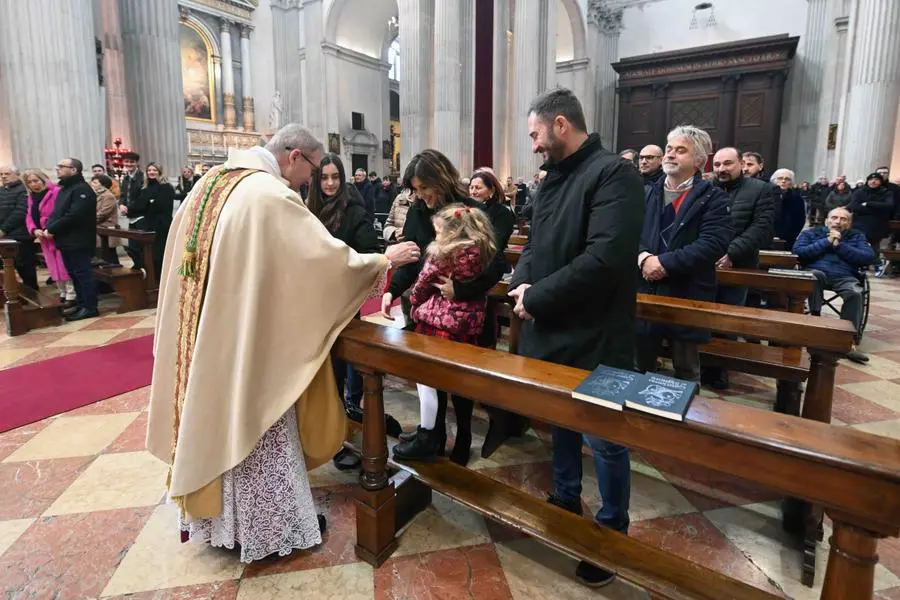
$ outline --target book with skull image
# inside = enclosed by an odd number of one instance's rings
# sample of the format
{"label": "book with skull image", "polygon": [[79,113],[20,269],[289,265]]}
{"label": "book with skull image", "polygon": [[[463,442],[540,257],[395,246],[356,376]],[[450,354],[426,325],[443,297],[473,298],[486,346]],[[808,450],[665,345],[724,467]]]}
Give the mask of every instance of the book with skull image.
{"label": "book with skull image", "polygon": [[657,415],[674,420],[683,421],[692,400],[700,388],[696,382],[686,381],[653,373],[648,373],[640,377],[642,385],[637,392],[628,396],[625,403],[628,408]]}

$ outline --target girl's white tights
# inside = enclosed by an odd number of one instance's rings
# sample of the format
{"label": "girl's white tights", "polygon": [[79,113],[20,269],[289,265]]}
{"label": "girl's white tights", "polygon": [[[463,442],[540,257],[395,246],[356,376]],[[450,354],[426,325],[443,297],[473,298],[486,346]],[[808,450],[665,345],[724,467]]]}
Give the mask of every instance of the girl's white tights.
{"label": "girl's white tights", "polygon": [[417,384],[417,389],[420,401],[420,413],[421,427],[432,431],[435,427],[438,407],[437,389],[420,384]]}

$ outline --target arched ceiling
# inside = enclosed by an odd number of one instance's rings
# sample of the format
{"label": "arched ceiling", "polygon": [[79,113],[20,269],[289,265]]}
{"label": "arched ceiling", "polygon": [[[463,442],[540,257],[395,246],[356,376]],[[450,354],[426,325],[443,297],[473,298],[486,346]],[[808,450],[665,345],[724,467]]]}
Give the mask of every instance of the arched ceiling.
{"label": "arched ceiling", "polygon": [[326,21],[326,40],[336,44],[375,58],[381,59],[388,28],[387,24],[391,17],[398,17],[398,8],[396,0],[333,0]]}

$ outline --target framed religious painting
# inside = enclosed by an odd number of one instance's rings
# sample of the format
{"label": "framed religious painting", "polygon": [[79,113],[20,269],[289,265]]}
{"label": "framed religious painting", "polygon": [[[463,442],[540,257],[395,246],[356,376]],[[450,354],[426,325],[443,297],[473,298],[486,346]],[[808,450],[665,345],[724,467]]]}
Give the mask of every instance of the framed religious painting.
{"label": "framed religious painting", "polygon": [[199,28],[189,21],[181,21],[180,26],[180,51],[183,86],[185,118],[191,120],[215,123],[217,113],[213,54],[212,47],[205,33]]}

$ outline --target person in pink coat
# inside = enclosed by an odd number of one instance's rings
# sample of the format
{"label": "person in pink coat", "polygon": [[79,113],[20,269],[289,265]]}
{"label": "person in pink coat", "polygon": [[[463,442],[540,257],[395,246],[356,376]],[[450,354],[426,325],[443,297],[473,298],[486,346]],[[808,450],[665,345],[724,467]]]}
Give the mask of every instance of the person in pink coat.
{"label": "person in pink coat", "polygon": [[[33,235],[35,230],[44,230],[49,219],[54,210],[56,201],[60,188],[48,179],[44,173],[38,170],[26,170],[22,177],[26,187],[29,191],[28,195],[26,221],[27,230]],[[64,266],[61,255],[52,239],[41,236],[38,240],[42,249],[42,253],[51,277],[58,285],[61,301],[65,303],[74,303],[76,296],[74,286],[69,275]]]}

